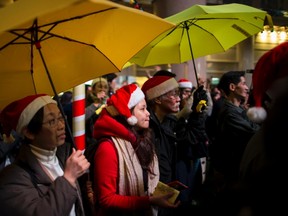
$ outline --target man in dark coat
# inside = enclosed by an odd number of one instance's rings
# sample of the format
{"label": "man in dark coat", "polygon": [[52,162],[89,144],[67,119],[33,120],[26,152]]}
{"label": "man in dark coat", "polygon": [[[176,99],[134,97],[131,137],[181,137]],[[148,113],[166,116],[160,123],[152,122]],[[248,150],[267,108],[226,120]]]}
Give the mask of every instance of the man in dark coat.
{"label": "man in dark coat", "polygon": [[247,97],[249,89],[245,81],[245,72],[241,71],[231,71],[224,74],[221,78],[218,86],[225,94],[225,98],[217,118],[217,131],[215,143],[213,143],[212,153],[211,157],[215,168],[218,172],[222,173],[227,181],[235,181],[238,177],[239,167],[243,152],[248,142],[254,134],[259,129],[259,125],[249,119],[245,109],[243,109],[241,105],[243,100]]}
{"label": "man in dark coat", "polygon": [[235,215],[239,209],[241,205],[239,200],[237,200],[240,196],[238,188],[239,180],[239,169],[240,163],[245,147],[251,138],[260,127],[259,125],[248,118],[246,110],[242,106],[242,102],[247,98],[249,89],[246,83],[244,71],[229,71],[222,76],[218,85],[218,88],[224,92],[225,98],[217,118],[216,138],[211,145],[211,159],[213,167],[218,175],[215,176],[223,178],[219,185],[218,185],[222,192],[218,194],[222,199],[218,199],[220,207],[222,207],[221,212],[222,215]]}
{"label": "man in dark coat", "polygon": [[[187,178],[191,173],[193,166],[191,162],[195,157],[198,141],[194,139],[199,137],[192,128],[196,129],[200,127],[192,121],[199,117],[192,112],[189,112],[188,121],[179,115],[179,107],[180,103],[179,86],[175,78],[175,74],[163,70],[157,72],[153,77],[149,79],[143,84],[142,89],[146,97],[148,107],[150,114],[150,126],[154,134],[154,139],[157,155],[159,160],[160,180],[165,183],[169,183],[172,181],[179,180],[186,184],[191,184],[193,180]],[[186,190],[182,190],[179,197],[182,203],[180,209],[176,212],[159,210],[159,215],[182,215],[189,212],[186,206],[191,206],[191,197],[184,196]],[[202,123],[204,129],[204,120]],[[182,113],[184,117],[187,115]],[[195,145],[195,150],[192,146]],[[187,164],[187,157],[189,162]],[[183,208],[183,212],[180,212]]]}

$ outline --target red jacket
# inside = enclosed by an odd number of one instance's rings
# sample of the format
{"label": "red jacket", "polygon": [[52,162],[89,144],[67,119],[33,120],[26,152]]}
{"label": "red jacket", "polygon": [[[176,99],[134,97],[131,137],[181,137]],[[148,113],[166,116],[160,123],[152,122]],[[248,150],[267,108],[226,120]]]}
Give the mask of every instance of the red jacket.
{"label": "red jacket", "polygon": [[[97,215],[119,215],[122,213],[128,213],[124,215],[129,215],[129,212],[138,215],[144,215],[143,211],[150,209],[149,196],[127,196],[119,195],[118,190],[118,182],[119,178],[118,165],[118,158],[116,149],[112,141],[106,140],[99,145],[94,158],[95,165],[94,166],[94,178],[95,186],[94,191],[96,195],[96,199],[99,204],[98,213]],[[129,141],[133,144],[136,140],[136,138],[134,134],[124,126],[108,115],[106,110],[102,110],[102,112],[100,116],[97,120],[94,126],[94,137],[99,138],[103,136],[114,136],[119,137],[125,139]],[[139,211],[138,214],[135,212]]]}

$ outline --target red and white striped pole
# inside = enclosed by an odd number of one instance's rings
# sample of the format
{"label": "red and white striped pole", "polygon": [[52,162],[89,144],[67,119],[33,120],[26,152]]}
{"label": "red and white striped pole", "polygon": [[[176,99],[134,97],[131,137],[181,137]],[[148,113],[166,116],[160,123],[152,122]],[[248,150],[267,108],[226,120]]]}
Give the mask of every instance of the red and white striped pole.
{"label": "red and white striped pole", "polygon": [[73,95],[73,135],[75,143],[77,149],[82,150],[84,151],[86,147],[85,140],[85,84],[82,84],[75,87],[74,86]]}

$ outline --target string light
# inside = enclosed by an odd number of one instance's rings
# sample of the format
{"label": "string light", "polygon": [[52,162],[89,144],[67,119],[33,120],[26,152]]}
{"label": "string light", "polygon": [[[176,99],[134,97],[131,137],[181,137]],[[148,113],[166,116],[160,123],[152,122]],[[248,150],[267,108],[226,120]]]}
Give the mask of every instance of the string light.
{"label": "string light", "polygon": [[283,26],[274,26],[273,29],[271,29],[267,26],[264,26],[264,30],[261,32],[259,32],[256,38],[257,43],[258,42],[267,43],[276,43],[280,42],[280,43],[288,40],[288,31],[287,27]]}

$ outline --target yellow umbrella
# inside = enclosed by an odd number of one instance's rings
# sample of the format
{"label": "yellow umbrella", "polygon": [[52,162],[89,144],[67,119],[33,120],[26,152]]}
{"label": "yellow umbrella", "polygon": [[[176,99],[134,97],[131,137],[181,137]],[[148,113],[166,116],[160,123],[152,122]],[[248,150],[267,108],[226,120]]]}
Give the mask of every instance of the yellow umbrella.
{"label": "yellow umbrella", "polygon": [[0,110],[11,101],[30,94],[45,93],[52,95],[57,94],[99,76],[113,72],[119,72],[127,61],[147,44],[165,31],[172,28],[173,24],[149,13],[105,0],[20,0],[0,9],[0,53]]}
{"label": "yellow umbrella", "polygon": [[[194,5],[189,8],[167,18],[166,20],[175,24],[175,27],[165,32],[150,43],[132,58],[129,61],[126,65],[133,63],[137,64],[143,67],[148,66],[166,64],[173,64],[182,63],[192,59],[194,64],[194,70],[196,72],[194,59],[205,55],[223,52],[240,42],[263,30],[264,21],[267,16],[267,12],[262,10],[245,5],[233,3],[234,4],[227,4],[214,6],[200,5]],[[197,72],[196,75],[196,81],[197,77]]]}

